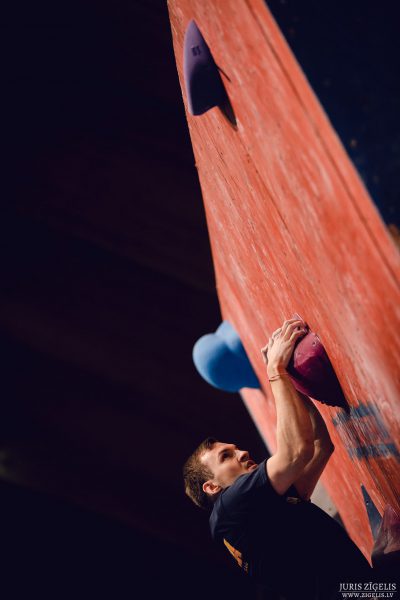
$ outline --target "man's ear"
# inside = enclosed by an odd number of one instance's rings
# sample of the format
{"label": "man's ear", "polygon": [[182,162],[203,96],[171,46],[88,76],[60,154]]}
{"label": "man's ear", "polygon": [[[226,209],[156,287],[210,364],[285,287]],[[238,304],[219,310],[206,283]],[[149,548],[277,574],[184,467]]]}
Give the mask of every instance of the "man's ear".
{"label": "man's ear", "polygon": [[222,488],[218,484],[214,484],[212,480],[206,480],[208,481],[204,482],[202,488],[204,492],[208,494],[213,495],[219,492]]}

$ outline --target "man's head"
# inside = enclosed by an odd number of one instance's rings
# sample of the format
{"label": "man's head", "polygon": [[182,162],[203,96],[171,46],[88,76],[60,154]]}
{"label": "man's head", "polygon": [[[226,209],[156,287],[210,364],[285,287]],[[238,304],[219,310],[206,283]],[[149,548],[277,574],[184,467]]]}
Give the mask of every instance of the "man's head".
{"label": "man's head", "polygon": [[197,506],[206,509],[211,506],[222,490],[233,484],[238,477],[249,472],[258,466],[249,456],[249,452],[238,449],[234,444],[218,442],[215,438],[207,438],[198,447],[186,462],[183,469],[186,494],[190,497]]}

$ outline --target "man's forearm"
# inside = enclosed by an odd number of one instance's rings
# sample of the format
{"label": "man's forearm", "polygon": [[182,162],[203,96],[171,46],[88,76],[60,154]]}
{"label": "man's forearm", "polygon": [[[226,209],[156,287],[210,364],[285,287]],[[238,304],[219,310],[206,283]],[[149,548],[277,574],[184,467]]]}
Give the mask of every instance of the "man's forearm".
{"label": "man's forearm", "polygon": [[327,428],[323,418],[314,404],[305,394],[299,393],[300,398],[302,399],[305,406],[309,413],[313,430],[314,443],[322,448],[332,449],[334,446]]}
{"label": "man's forearm", "polygon": [[[276,406],[277,418],[277,431],[276,433],[278,450],[286,453],[291,457],[295,458],[301,452],[313,446],[314,434],[310,413],[302,399],[294,387],[288,375],[283,374],[280,378],[271,382],[272,391],[274,396]],[[269,371],[269,375],[273,374],[273,371]]]}

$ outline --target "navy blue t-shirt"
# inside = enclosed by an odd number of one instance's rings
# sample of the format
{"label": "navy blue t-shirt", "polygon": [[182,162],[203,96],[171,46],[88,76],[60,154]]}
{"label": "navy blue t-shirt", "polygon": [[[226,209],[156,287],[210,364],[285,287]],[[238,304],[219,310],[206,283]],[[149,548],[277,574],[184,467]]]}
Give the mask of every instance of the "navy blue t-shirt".
{"label": "navy blue t-shirt", "polygon": [[368,577],[372,570],[367,561],[339,523],[311,502],[301,500],[294,486],[290,487],[284,495],[279,495],[273,488],[266,471],[266,458],[257,468],[241,476],[230,486],[223,490],[215,502],[210,519],[212,537],[226,546],[244,572],[269,589],[288,598],[324,599],[338,598],[339,582],[357,581],[357,577]]}

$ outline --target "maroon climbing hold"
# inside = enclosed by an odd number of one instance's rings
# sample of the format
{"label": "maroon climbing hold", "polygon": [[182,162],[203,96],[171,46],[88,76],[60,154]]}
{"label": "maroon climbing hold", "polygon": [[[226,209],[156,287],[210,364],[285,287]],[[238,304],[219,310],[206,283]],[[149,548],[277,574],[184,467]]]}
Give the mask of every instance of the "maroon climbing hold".
{"label": "maroon climbing hold", "polygon": [[308,331],[304,337],[300,339],[296,346],[288,366],[288,372],[294,385],[298,391],[319,401],[324,404],[346,408],[348,405],[334,370],[324,348],[319,338],[315,333]]}

